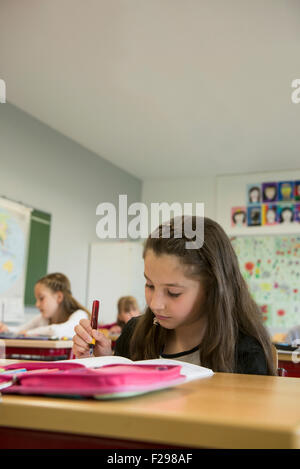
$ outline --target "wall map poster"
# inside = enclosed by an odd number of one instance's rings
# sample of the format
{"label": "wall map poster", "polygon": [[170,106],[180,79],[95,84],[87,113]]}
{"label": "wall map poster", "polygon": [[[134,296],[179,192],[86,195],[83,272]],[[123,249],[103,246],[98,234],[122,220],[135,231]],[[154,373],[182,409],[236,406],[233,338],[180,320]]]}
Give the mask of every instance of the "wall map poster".
{"label": "wall map poster", "polygon": [[31,209],[4,198],[0,198],[0,321],[18,321],[23,320],[24,312],[24,296],[27,254],[27,248],[30,229],[30,217]]}
{"label": "wall map poster", "polygon": [[300,235],[273,236],[243,236],[230,238],[239,260],[240,267],[243,275],[248,285],[253,298],[260,307],[262,311],[264,321],[266,326],[285,329],[300,324]]}

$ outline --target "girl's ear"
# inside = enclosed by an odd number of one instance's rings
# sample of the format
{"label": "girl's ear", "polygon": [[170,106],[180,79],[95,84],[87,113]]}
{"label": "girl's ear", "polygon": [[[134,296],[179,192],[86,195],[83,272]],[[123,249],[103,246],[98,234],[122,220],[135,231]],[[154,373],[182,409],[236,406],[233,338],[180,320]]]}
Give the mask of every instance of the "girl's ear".
{"label": "girl's ear", "polygon": [[59,291],[57,293],[56,291],[56,296],[58,304],[61,304],[64,298],[63,292]]}

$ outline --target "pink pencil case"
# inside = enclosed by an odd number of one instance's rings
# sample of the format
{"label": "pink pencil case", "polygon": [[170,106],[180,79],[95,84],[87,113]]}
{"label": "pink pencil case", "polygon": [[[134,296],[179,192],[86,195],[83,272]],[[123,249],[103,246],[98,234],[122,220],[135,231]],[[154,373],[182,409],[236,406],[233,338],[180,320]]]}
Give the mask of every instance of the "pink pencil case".
{"label": "pink pencil case", "polygon": [[[54,363],[50,364],[31,362],[33,363],[20,363],[4,367],[6,371],[15,369],[26,368],[27,372],[19,373],[15,375],[7,374],[0,374],[0,386],[11,383],[11,385],[1,390],[0,392],[4,393],[65,396],[78,396],[87,397],[128,393],[132,393],[147,392],[163,388],[182,383],[186,377],[180,374],[181,366],[175,365],[162,365],[122,364],[107,365],[96,369],[87,368],[81,364],[67,363]],[[59,369],[56,371],[41,371],[29,372],[33,370],[45,369]]]}

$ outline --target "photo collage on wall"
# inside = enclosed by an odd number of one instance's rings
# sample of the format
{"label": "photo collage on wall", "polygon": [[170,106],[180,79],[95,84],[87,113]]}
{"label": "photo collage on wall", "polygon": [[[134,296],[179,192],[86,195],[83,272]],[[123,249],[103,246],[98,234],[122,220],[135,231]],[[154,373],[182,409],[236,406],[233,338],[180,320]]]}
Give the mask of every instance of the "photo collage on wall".
{"label": "photo collage on wall", "polygon": [[300,223],[300,180],[294,181],[267,182],[254,184],[248,184],[246,190],[246,205],[231,207],[231,226],[236,227],[271,226],[281,224]]}

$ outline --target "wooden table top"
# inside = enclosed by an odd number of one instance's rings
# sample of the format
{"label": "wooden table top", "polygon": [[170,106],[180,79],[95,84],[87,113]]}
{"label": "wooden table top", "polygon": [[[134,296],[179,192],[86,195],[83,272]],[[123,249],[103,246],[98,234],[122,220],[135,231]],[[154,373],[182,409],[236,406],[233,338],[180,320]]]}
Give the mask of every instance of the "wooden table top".
{"label": "wooden table top", "polygon": [[50,340],[28,339],[1,339],[5,344],[6,347],[12,347],[35,348],[56,349],[61,348],[72,348],[73,344],[73,340]]}
{"label": "wooden table top", "polygon": [[9,395],[3,395],[0,407],[0,426],[69,433],[174,445],[185,447],[228,448],[300,448],[300,382],[298,378],[292,378],[222,373],[217,373],[211,377],[190,382],[165,390],[125,399],[104,401]]}

